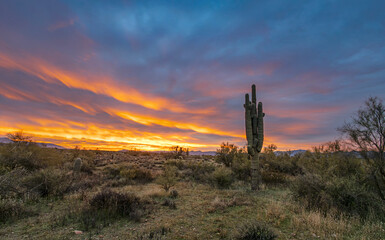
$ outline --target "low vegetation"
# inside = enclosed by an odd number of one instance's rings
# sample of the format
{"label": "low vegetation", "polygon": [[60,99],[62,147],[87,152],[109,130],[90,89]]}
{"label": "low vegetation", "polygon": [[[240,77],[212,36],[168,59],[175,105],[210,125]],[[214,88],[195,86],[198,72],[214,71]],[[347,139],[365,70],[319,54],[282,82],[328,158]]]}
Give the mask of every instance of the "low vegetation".
{"label": "low vegetation", "polygon": [[[182,148],[183,155],[178,155],[180,148],[170,154],[133,151],[122,152],[92,151],[78,149],[66,150],[42,148],[21,133],[10,135],[12,143],[0,145],[0,239],[7,239],[385,239],[385,204],[383,198],[382,175],[381,155],[370,153],[376,149],[362,149],[356,152],[346,148],[342,141],[334,141],[301,153],[277,153],[275,144],[267,146],[260,157],[262,183],[258,192],[251,191],[251,177],[250,160],[245,149],[229,143],[222,143],[215,156],[191,156]],[[342,131],[355,130],[347,127]]]}

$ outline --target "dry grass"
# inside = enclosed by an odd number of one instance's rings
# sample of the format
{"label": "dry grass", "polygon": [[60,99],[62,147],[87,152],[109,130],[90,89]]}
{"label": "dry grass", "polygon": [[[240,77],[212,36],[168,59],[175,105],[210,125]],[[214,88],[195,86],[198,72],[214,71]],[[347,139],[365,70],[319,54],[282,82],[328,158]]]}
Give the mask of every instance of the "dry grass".
{"label": "dry grass", "polygon": [[[331,214],[324,216],[317,212],[308,212],[296,202],[291,200],[288,189],[283,186],[273,187],[265,184],[258,193],[249,191],[249,184],[240,182],[235,182],[230,189],[218,189],[211,185],[189,180],[179,180],[173,188],[178,191],[178,197],[173,200],[178,208],[174,209],[162,205],[169,195],[162,187],[154,182],[130,182],[110,188],[114,191],[125,193],[131,192],[151,203],[152,208],[150,212],[137,222],[124,218],[120,218],[110,222],[103,227],[97,227],[86,231],[70,217],[79,213],[96,194],[116,180],[105,178],[104,172],[106,168],[111,167],[129,166],[135,164],[143,168],[150,169],[155,174],[161,173],[165,161],[161,155],[131,155],[127,153],[116,153],[113,158],[111,153],[99,154],[95,157],[100,160],[90,176],[82,175],[77,181],[90,181],[89,187],[81,187],[77,190],[66,194],[62,199],[41,198],[39,201],[31,203],[30,210],[39,213],[13,222],[1,225],[0,232],[0,239],[138,239],[158,235],[166,239],[229,239],[238,230],[240,223],[255,220],[266,224],[278,234],[278,239],[385,239],[385,227],[384,223],[366,221],[362,222],[355,218],[349,218],[344,216],[337,218]],[[84,234],[76,235],[73,230],[81,230]],[[202,161],[204,160],[192,158],[183,161]]]}

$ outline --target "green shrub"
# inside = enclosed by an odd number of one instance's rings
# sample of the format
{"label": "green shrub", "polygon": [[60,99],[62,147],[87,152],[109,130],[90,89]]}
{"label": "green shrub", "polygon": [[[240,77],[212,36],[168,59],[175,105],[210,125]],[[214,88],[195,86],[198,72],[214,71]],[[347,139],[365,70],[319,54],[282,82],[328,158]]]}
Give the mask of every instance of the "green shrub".
{"label": "green shrub", "polygon": [[258,222],[254,222],[250,223],[247,223],[240,226],[239,229],[236,234],[233,238],[235,240],[272,240],[278,237],[277,236],[270,228],[269,228],[265,225]]}
{"label": "green shrub", "polygon": [[121,170],[119,167],[115,166],[108,166],[103,169],[103,173],[106,177],[108,179],[115,179],[120,178],[120,174]]}
{"label": "green shrub", "polygon": [[58,197],[62,197],[65,193],[69,191],[72,181],[72,177],[62,170],[58,169],[46,168],[48,169],[43,169],[35,172],[27,176],[23,180],[23,185],[27,188],[29,193],[35,193],[42,197],[53,196]]}
{"label": "green shrub", "polygon": [[242,157],[244,158],[235,158],[232,163],[231,168],[234,173],[236,178],[240,180],[246,181],[250,180],[251,176],[251,161],[246,157]]}
{"label": "green shrub", "polygon": [[298,177],[293,183],[291,187],[294,198],[299,201],[309,210],[311,209],[319,211],[325,215],[330,212],[333,212],[338,215],[358,216],[362,219],[373,217],[383,220],[385,219],[385,207],[381,199],[379,199],[375,193],[370,191],[360,182],[354,178],[350,178],[330,177],[326,179],[316,175],[308,174]]}
{"label": "green shrub", "polygon": [[163,206],[167,206],[171,209],[175,209],[177,208],[176,205],[175,201],[173,199],[169,198],[165,198],[163,203],[162,204]]}
{"label": "green shrub", "polygon": [[22,168],[17,168],[5,173],[1,175],[0,176],[0,199],[9,198],[11,197],[14,198],[22,196],[26,189],[23,187],[22,180],[28,173],[28,171]]}
{"label": "green shrub", "polygon": [[183,177],[192,180],[204,183],[208,183],[210,180],[210,174],[215,171],[216,166],[212,163],[199,161],[200,162],[190,161],[192,162],[188,162],[185,166],[185,170],[183,172]]}
{"label": "green shrub", "polygon": [[79,222],[81,226],[80,227],[86,231],[88,231],[93,228],[102,228],[108,225],[113,221],[120,218],[127,218],[134,221],[139,221],[142,216],[146,213],[148,202],[144,201],[132,193],[120,193],[112,191],[108,189],[104,189],[93,197],[81,207],[78,209],[72,210],[58,222]]}
{"label": "green shrub", "polygon": [[168,190],[176,184],[177,180],[177,168],[173,166],[166,166],[164,171],[157,179],[157,183],[160,184],[168,193]]}
{"label": "green shrub", "polygon": [[173,146],[169,148],[169,152],[168,152],[163,155],[167,158],[165,159],[182,159],[188,156],[189,156],[189,148],[185,148],[178,146]]}
{"label": "green shrub", "polygon": [[135,180],[145,182],[149,182],[153,180],[154,178],[151,171],[147,169],[136,167],[138,166],[131,166],[129,167],[125,167],[120,169],[120,176],[126,179],[131,180]]}
{"label": "green shrub", "polygon": [[145,206],[144,202],[141,201],[141,199],[132,193],[120,193],[116,192],[106,189],[96,194],[89,202],[90,210],[98,211],[102,211],[106,213],[110,217],[127,217],[131,218],[132,217],[136,218],[138,211],[144,210]]}
{"label": "green shrub", "polygon": [[174,189],[170,191],[170,198],[174,198],[174,199],[178,197],[179,195],[178,191]]}
{"label": "green shrub", "polygon": [[263,169],[259,172],[261,172],[261,178],[263,183],[268,184],[274,185],[286,183],[287,179],[287,174],[280,172],[269,171],[265,169]]}
{"label": "green shrub", "polygon": [[4,223],[12,220],[21,218],[21,217],[30,215],[32,211],[27,210],[24,204],[21,200],[9,199],[0,199],[0,223]]}
{"label": "green shrub", "polygon": [[215,158],[217,162],[222,163],[226,166],[231,167],[235,159],[247,159],[247,154],[244,149],[239,149],[236,145],[227,143],[223,143],[220,145],[220,149],[217,149]]}
{"label": "green shrub", "polygon": [[4,144],[0,149],[0,165],[13,169],[20,167],[30,170],[40,169],[46,167],[58,165],[64,161],[63,157],[57,149],[43,148],[32,142],[14,142],[16,143]]}
{"label": "green shrub", "polygon": [[219,167],[221,168],[218,168],[213,172],[211,177],[213,182],[217,187],[222,188],[229,188],[232,184],[234,181],[233,173],[229,168],[223,167]]}
{"label": "green shrub", "polygon": [[286,154],[280,154],[276,156],[272,157],[271,154],[266,154],[261,157],[261,164],[263,169],[270,172],[283,173],[288,175],[295,176],[303,174],[304,172],[302,167],[298,165],[297,161],[298,161],[296,157],[292,157],[288,154],[284,153]]}
{"label": "green shrub", "polygon": [[173,160],[168,160],[165,164],[165,165],[169,165],[177,167],[179,170],[183,170],[187,168],[187,165],[185,160],[177,159],[171,159]]}
{"label": "green shrub", "polygon": [[136,240],[157,240],[166,239],[166,237],[167,233],[171,232],[171,229],[167,227],[161,226],[162,227],[157,227],[157,228],[145,233],[141,232],[137,233],[135,238],[133,239]]}

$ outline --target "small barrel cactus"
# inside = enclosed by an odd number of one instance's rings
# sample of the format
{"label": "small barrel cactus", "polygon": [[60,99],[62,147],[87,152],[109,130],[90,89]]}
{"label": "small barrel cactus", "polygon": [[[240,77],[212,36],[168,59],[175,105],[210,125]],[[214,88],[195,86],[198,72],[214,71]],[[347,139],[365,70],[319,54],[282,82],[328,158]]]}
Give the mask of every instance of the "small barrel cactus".
{"label": "small barrel cactus", "polygon": [[81,158],[77,158],[74,160],[73,171],[76,172],[80,172],[82,166],[82,162]]}

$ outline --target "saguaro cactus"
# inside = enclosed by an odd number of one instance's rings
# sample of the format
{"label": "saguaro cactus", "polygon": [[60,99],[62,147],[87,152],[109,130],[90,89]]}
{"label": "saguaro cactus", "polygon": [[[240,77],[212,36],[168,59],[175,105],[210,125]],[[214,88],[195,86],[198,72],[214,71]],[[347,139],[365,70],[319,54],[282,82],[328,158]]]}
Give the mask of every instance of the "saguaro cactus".
{"label": "saguaro cactus", "polygon": [[262,149],[264,136],[264,127],[263,118],[265,115],[262,108],[262,102],[259,102],[257,107],[256,88],[254,84],[252,86],[252,101],[250,102],[249,98],[249,94],[245,94],[245,105],[244,103],[245,111],[245,119],[247,144],[247,150],[249,155],[251,159],[251,175],[252,179],[251,186],[252,190],[258,190],[261,180],[259,168],[259,155]]}

